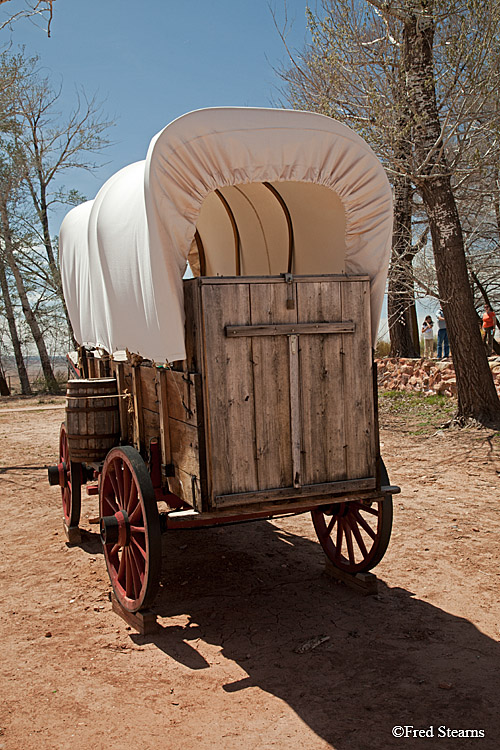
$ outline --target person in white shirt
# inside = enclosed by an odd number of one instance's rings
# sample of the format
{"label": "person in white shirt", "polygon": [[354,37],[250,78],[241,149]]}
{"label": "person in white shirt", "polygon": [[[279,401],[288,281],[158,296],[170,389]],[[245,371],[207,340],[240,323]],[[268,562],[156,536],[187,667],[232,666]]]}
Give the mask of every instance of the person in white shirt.
{"label": "person in white shirt", "polygon": [[422,334],[424,341],[424,357],[428,358],[432,358],[433,354],[433,347],[434,341],[433,328],[434,322],[429,314],[424,320],[422,327]]}

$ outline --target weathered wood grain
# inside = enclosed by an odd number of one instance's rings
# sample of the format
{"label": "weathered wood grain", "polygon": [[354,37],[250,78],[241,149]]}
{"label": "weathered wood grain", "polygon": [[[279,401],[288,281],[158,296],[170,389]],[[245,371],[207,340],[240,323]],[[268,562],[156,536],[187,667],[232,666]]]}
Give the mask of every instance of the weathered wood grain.
{"label": "weathered wood grain", "polygon": [[190,505],[197,511],[202,511],[202,499],[198,477],[193,476],[176,467],[175,472],[175,476],[169,478],[169,485],[170,491],[177,495],[181,500]]}
{"label": "weathered wood grain", "polygon": [[372,355],[371,350],[369,288],[368,282],[349,282],[342,285],[342,314],[356,321],[356,332],[354,336],[342,336],[344,371],[344,383],[345,397],[344,401],[345,419],[346,465],[347,475],[352,478],[376,474],[375,460],[377,451],[372,380]]}
{"label": "weathered wood grain", "polygon": [[291,487],[287,488],[272,489],[254,492],[230,494],[216,497],[218,508],[250,504],[267,501],[313,497],[333,498],[337,495],[341,496],[345,493],[376,490],[376,481],[374,477],[367,477],[361,479],[332,482],[310,485],[304,485],[298,488]]}
{"label": "weathered wood grain", "polygon": [[[258,489],[293,485],[291,442],[289,356],[287,335],[253,339],[251,343],[255,413],[255,430]],[[270,323],[285,324],[297,321],[297,311],[286,308],[287,293],[286,284],[280,284],[255,284],[250,286],[251,316],[252,324]]]}
{"label": "weathered wood grain", "polygon": [[158,412],[159,410],[158,402],[159,402],[156,386],[156,368],[150,366],[140,365],[141,379],[141,385],[142,407],[149,410]]}
{"label": "weathered wood grain", "polygon": [[[223,285],[239,283],[242,281],[246,284],[277,284],[282,285],[284,282],[284,274],[274,276],[250,276],[240,277],[236,276],[214,277],[201,277],[185,281],[184,284],[190,284],[194,281],[198,286],[211,285]],[[366,281],[370,281],[370,277],[366,275],[324,274],[293,276],[293,284],[305,284],[319,282],[342,282],[352,279]]]}
{"label": "weathered wood grain", "polygon": [[[121,397],[119,401],[120,435],[121,442],[125,444],[129,442],[129,426],[128,403],[128,399]],[[124,363],[113,363],[113,368],[117,383],[118,394],[124,395],[126,390],[126,385]]]}
{"label": "weathered wood grain", "polygon": [[160,439],[161,461],[164,466],[171,464],[172,460],[171,455],[169,421],[168,394],[167,371],[163,369],[158,369],[155,373],[158,398],[158,406],[160,434]]}
{"label": "weathered wood grain", "polygon": [[150,443],[153,438],[161,440],[160,421],[159,412],[143,408],[142,411],[142,416],[143,436],[142,441],[146,450],[146,456],[149,449]]}
{"label": "weathered wood grain", "polygon": [[141,371],[140,366],[135,366],[131,368],[132,383],[133,405],[134,411],[133,415],[134,433],[134,445],[139,452],[143,451],[145,447],[142,407]]}
{"label": "weathered wood grain", "polygon": [[[303,483],[308,485],[338,480],[347,477],[344,450],[345,441],[344,430],[344,387],[342,374],[343,358],[341,353],[342,339],[339,334],[305,334],[300,336],[300,359]],[[343,321],[340,288],[344,282],[332,281],[317,282],[297,286],[297,301],[299,321],[308,322]],[[352,333],[344,338],[352,337]]]}
{"label": "weathered wood grain", "polygon": [[255,448],[254,396],[251,340],[246,338],[230,340],[224,336],[224,326],[234,324],[250,325],[250,303],[248,285],[239,283],[225,286],[206,284],[202,288],[203,322],[205,360],[204,373],[205,383],[204,391],[209,431],[207,442],[207,451],[214,493],[221,494],[251,490],[257,486],[257,474]]}
{"label": "weathered wood grain", "polygon": [[118,443],[120,434],[119,409],[117,395],[117,382],[113,377],[104,379],[81,379],[68,381],[67,391],[66,422],[69,451],[72,461],[88,463],[104,459],[108,451]]}
{"label": "weathered wood grain", "polygon": [[[227,337],[248,336],[256,337],[261,336],[292,335],[306,334],[354,333],[355,325],[352,321],[345,321],[344,322],[310,323],[278,324],[239,326],[226,326],[225,331]],[[252,310],[252,320],[253,318],[253,308]]]}
{"label": "weathered wood grain", "polygon": [[169,415],[176,420],[185,422],[194,425],[198,425],[198,409],[197,404],[195,378],[200,376],[196,373],[185,373],[172,370],[166,371],[168,410]]}
{"label": "weathered wood grain", "polygon": [[200,372],[202,367],[202,343],[203,339],[202,332],[201,303],[201,279],[190,279],[184,281],[185,335],[186,358],[185,363],[187,369],[192,372]]}
{"label": "weathered wood grain", "polygon": [[197,427],[169,418],[172,463],[181,470],[192,476],[199,477],[200,473],[199,462],[199,447],[198,432]]}

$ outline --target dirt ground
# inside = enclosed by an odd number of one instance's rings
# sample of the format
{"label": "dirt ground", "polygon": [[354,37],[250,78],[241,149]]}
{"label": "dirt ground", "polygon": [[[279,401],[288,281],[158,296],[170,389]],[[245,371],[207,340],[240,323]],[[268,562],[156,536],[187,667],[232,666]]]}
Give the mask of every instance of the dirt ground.
{"label": "dirt ground", "polygon": [[[136,747],[142,750],[226,749],[377,750],[418,747],[499,749],[500,745],[499,547],[500,539],[500,441],[485,430],[419,430],[400,415],[382,412],[381,447],[392,481],[403,489],[396,498],[393,537],[386,556],[376,569],[380,593],[365,597],[324,575],[324,558],[308,516],[215,529],[169,532],[163,539],[162,587],[155,606],[161,628],[153,637],[136,635],[111,609],[108,580],[96,528],[87,522],[97,511],[97,497],[84,498],[81,546],[68,547],[62,528],[59,489],[48,486],[45,465],[55,462],[63,399],[0,400],[0,570],[2,589],[0,644],[0,750],[122,750]],[[426,731],[428,736],[394,738],[391,730],[398,725]],[[299,646],[320,635],[326,638],[318,647],[301,653]],[[459,730],[475,730],[484,737],[462,738]]]}

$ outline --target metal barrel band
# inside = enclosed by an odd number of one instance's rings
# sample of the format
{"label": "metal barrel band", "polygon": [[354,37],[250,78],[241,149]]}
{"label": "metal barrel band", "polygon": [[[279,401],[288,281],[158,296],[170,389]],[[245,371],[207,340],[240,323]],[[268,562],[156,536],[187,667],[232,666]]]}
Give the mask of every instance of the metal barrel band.
{"label": "metal barrel band", "polygon": [[102,406],[97,410],[91,407],[66,407],[66,413],[91,413],[95,414],[105,412],[112,412],[118,410],[118,405]]}

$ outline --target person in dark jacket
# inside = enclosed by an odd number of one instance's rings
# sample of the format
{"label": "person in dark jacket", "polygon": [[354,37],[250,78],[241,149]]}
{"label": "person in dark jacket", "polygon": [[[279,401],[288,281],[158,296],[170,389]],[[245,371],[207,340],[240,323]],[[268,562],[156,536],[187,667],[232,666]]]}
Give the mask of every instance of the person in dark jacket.
{"label": "person in dark jacket", "polygon": [[[449,341],[447,331],[447,327],[445,319],[443,313],[442,309],[439,309],[437,316],[438,335],[437,338],[437,358],[441,360],[442,356],[447,357],[449,356]],[[444,349],[444,355],[442,354]]]}

